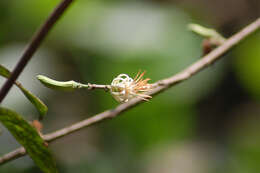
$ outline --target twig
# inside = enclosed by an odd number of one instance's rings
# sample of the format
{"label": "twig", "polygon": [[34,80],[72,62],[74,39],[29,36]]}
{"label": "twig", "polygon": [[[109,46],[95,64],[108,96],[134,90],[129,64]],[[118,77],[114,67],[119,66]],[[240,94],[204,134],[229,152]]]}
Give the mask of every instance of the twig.
{"label": "twig", "polygon": [[[225,41],[222,45],[215,49],[207,55],[179,73],[173,76],[159,81],[153,84],[155,88],[151,91],[150,95],[155,95],[163,91],[176,84],[188,79],[220,58],[220,56],[229,50],[241,41],[246,37],[256,31],[260,26],[260,17],[258,19],[230,38]],[[43,137],[48,143],[62,137],[86,127],[102,121],[106,119],[114,118],[121,113],[126,111],[131,108],[143,102],[141,99],[135,98],[126,103],[120,105],[115,108],[96,115],[92,117],[79,122],[72,125],[56,131],[45,135]],[[22,146],[14,151],[7,154],[0,158],[0,165],[17,158],[22,156],[26,154]]]}
{"label": "twig", "polygon": [[106,91],[107,91],[111,88],[110,85],[101,85],[93,84],[87,83],[89,84],[83,84],[78,82],[72,81],[74,80],[66,81],[60,81],[54,80],[46,76],[41,75],[37,75],[37,79],[45,86],[52,89],[67,91],[72,91],[76,89],[87,89],[91,90],[98,89],[102,89]]}
{"label": "twig", "polygon": [[26,153],[25,149],[22,147],[21,147],[17,149],[4,155],[1,159],[0,157],[0,165],[5,163],[6,162],[13,160],[15,160],[17,158],[24,156]]}
{"label": "twig", "polygon": [[13,84],[17,79],[36,51],[40,45],[41,43],[47,35],[54,25],[62,15],[67,8],[73,1],[74,0],[63,0],[55,9],[46,21],[40,28],[36,33],[32,39],[32,40],[28,46],[25,50],[21,58],[14,69],[10,77],[4,84],[0,91],[0,103],[1,103],[9,91]]}
{"label": "twig", "polygon": [[108,91],[112,88],[111,87],[110,85],[104,85],[92,84],[88,83],[88,89],[91,90],[98,89],[102,89],[106,91]]}

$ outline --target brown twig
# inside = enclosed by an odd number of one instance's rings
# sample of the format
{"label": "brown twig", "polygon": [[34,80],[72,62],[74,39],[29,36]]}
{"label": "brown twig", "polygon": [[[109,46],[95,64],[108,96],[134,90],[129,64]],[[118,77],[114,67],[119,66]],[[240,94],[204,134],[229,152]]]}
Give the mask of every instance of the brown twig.
{"label": "brown twig", "polygon": [[[260,26],[260,18],[251,24],[246,27],[242,30],[230,38],[223,44],[211,52],[207,55],[179,73],[173,76],[159,81],[153,84],[155,88],[151,91],[150,95],[155,95],[163,91],[176,84],[188,79],[220,58],[222,55],[233,47],[246,37],[256,31]],[[86,127],[102,121],[106,119],[114,118],[121,113],[126,111],[131,108],[143,102],[141,99],[136,98],[131,100],[127,103],[121,104],[115,108],[98,114],[92,117],[79,122],[72,125],[56,131],[43,136],[45,141],[50,142],[62,137]],[[0,165],[17,158],[22,156],[26,154],[22,146],[14,151],[7,154],[0,158]]]}
{"label": "brown twig", "polygon": [[89,90],[98,89],[102,89],[106,91],[109,91],[111,87],[109,86],[111,85],[102,85],[92,84],[88,83],[88,88]]}
{"label": "brown twig", "polygon": [[21,58],[14,69],[10,77],[4,84],[0,91],[0,103],[1,103],[21,73],[40,45],[41,43],[47,35],[54,25],[62,15],[67,8],[73,1],[74,0],[63,0],[55,9],[49,17],[36,33],[33,37],[30,43],[26,49],[25,50]]}

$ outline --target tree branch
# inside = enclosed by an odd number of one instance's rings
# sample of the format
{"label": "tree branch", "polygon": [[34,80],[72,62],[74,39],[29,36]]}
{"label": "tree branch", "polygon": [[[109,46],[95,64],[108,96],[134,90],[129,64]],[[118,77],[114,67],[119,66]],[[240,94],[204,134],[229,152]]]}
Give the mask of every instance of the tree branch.
{"label": "tree branch", "polygon": [[26,49],[25,50],[21,58],[14,69],[10,77],[4,84],[0,91],[0,103],[1,103],[21,73],[40,45],[41,43],[47,35],[54,25],[62,15],[64,12],[73,1],[74,0],[63,0],[55,9],[46,21],[40,28],[33,37],[30,43]]}
{"label": "tree branch", "polygon": [[[227,40],[222,45],[215,49],[207,55],[179,73],[173,76],[159,81],[153,84],[155,88],[148,94],[155,95],[167,89],[172,86],[177,84],[191,77],[217,60],[226,52],[240,42],[246,37],[256,31],[260,28],[260,17],[258,19]],[[141,99],[135,98],[126,103],[121,104],[115,108],[98,114],[92,117],[79,122],[72,125],[56,131],[45,135],[43,137],[48,143],[62,137],[79,130],[107,119],[113,118],[122,113],[143,102]],[[0,158],[0,165],[5,163],[9,161],[20,157],[26,154],[26,153],[23,147],[21,147],[9,153]]]}

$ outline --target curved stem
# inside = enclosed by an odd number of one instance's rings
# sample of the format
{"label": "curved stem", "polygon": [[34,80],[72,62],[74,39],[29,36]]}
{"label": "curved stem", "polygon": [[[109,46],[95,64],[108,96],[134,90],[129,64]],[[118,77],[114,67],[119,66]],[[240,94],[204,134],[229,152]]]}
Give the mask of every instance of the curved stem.
{"label": "curved stem", "polygon": [[[151,91],[150,95],[155,95],[181,82],[190,78],[216,61],[226,52],[232,48],[239,43],[249,35],[256,31],[260,28],[260,17],[258,19],[227,40],[222,45],[215,49],[207,55],[190,66],[185,69],[181,72],[168,78],[159,81],[153,84],[155,88]],[[56,131],[45,135],[42,137],[48,142],[50,142],[60,138],[68,135],[85,127],[90,126],[107,119],[113,118],[121,113],[126,111],[134,107],[143,102],[141,99],[135,98],[126,103],[121,104],[115,108],[106,111],[98,114],[92,117]],[[0,165],[5,163],[9,161],[20,157],[26,154],[22,146],[14,151],[7,154],[0,158]]]}

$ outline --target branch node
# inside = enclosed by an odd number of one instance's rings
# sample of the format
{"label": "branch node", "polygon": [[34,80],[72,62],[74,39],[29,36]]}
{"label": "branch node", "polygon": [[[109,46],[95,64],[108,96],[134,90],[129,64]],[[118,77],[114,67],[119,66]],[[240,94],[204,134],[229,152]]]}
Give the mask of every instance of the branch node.
{"label": "branch node", "polygon": [[86,84],[88,85],[88,90],[94,90],[94,88],[92,84],[90,83]]}

